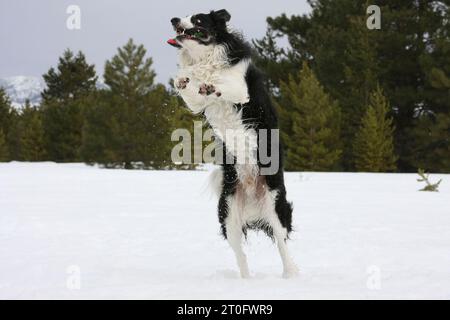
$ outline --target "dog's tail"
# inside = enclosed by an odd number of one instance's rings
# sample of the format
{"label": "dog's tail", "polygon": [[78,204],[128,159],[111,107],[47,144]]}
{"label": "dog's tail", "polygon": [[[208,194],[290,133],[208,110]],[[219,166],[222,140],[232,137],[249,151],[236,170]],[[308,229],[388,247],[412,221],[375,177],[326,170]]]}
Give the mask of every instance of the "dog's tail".
{"label": "dog's tail", "polygon": [[209,177],[208,185],[208,189],[212,191],[219,199],[220,196],[222,191],[223,177],[223,173],[222,168],[215,168],[211,173]]}

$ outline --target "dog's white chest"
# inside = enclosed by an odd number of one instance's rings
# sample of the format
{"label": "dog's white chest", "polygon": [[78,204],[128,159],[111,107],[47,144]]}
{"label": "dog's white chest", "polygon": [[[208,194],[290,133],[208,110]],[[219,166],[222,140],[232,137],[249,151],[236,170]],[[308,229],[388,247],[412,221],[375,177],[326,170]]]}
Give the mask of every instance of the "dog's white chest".
{"label": "dog's white chest", "polygon": [[[211,54],[206,56],[204,60],[194,63],[182,51],[180,57],[180,67],[177,79],[186,80],[178,91],[189,108],[195,113],[203,112],[218,138],[225,143],[227,151],[236,158],[236,167],[239,179],[243,181],[249,178],[253,178],[258,174],[257,157],[257,136],[255,130],[246,126],[243,121],[241,112],[233,106],[239,104],[244,105],[250,101],[246,79],[246,75],[250,62],[248,58],[234,65],[223,64],[222,51],[211,51]],[[214,92],[207,94],[200,94],[199,89],[203,84],[214,87]]]}
{"label": "dog's white chest", "polygon": [[242,116],[242,112],[238,111],[231,103],[222,102],[208,106],[204,111],[205,116],[218,138],[225,143],[227,151],[235,158],[238,177],[241,181],[248,179],[253,179],[258,175],[257,156],[258,147],[256,131],[252,128],[247,127],[243,122]]}
{"label": "dog's white chest", "polygon": [[220,78],[221,74],[220,70],[218,70],[211,66],[199,64],[199,65],[190,66],[182,68],[180,71],[181,74],[185,74],[189,78],[196,82],[201,83],[206,83],[210,84],[217,83]]}

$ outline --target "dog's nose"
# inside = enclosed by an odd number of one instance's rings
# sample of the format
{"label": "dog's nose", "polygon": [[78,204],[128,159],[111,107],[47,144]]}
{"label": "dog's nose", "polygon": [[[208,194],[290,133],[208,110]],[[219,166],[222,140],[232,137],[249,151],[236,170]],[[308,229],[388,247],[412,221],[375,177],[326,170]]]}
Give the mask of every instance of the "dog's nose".
{"label": "dog's nose", "polygon": [[176,27],[180,22],[181,20],[179,19],[181,18],[175,17],[171,19],[171,22],[174,27]]}

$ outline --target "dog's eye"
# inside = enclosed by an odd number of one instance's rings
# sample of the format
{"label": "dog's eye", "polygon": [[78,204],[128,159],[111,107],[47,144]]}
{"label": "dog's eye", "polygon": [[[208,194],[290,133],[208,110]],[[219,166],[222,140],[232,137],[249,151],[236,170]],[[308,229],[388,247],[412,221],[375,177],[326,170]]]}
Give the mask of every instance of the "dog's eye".
{"label": "dog's eye", "polygon": [[198,18],[196,22],[199,24],[201,23],[201,20],[199,19]]}
{"label": "dog's eye", "polygon": [[202,31],[196,31],[194,35],[194,36],[198,38],[202,38],[206,36],[205,35]]}

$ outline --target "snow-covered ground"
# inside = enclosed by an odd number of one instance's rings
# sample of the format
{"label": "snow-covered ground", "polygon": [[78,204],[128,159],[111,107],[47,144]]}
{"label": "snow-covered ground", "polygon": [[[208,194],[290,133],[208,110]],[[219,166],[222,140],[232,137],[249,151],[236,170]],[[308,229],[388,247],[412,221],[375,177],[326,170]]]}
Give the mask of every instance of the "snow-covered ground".
{"label": "snow-covered ground", "polygon": [[0,164],[0,298],[115,298],[264,299],[347,298],[368,299],[395,298],[450,298],[450,175],[432,175],[432,179],[443,178],[440,193],[418,192],[420,185],[413,174],[287,173],[288,198],[294,201],[294,231],[290,245],[291,252],[300,269],[300,276],[288,280],[281,278],[282,267],[276,248],[263,234],[250,234],[246,248],[253,279],[239,279],[232,251],[219,235],[215,199],[206,192],[207,171],[133,171],[100,169],[79,164],[27,163]]}

